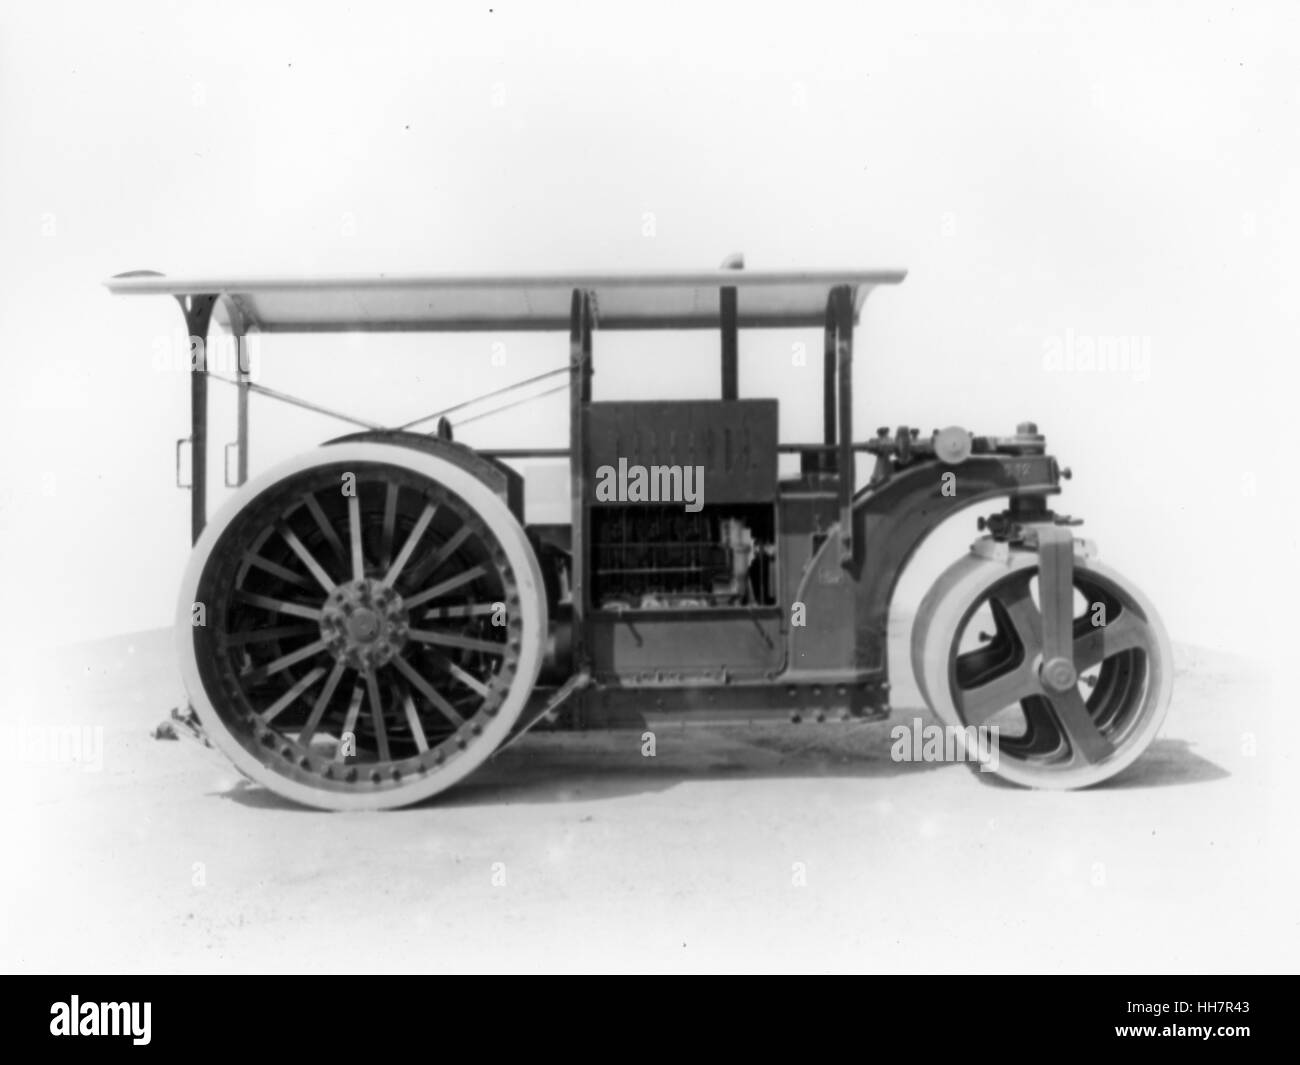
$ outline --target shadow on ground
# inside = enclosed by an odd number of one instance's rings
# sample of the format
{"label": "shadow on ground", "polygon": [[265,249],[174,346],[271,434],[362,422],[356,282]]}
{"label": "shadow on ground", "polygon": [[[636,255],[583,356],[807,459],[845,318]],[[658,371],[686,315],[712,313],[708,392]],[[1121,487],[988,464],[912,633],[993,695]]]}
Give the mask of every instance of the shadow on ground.
{"label": "shadow on ground", "polygon": [[[892,761],[890,730],[898,724],[935,721],[928,711],[907,707],[917,697],[904,677],[897,693],[905,703],[885,722],[774,723],[722,726],[675,726],[657,729],[655,757],[642,756],[642,730],[532,733],[481,766],[465,783],[420,805],[458,807],[503,803],[554,803],[662,792],[686,783],[744,779],[910,778],[939,769],[969,773],[969,768],[941,763]],[[151,727],[165,716],[155,709],[177,696],[169,632],[159,630],[61,650],[52,665],[60,683],[63,704],[76,707],[76,719],[135,718]],[[1216,782],[1230,776],[1226,769],[1196,752],[1190,740],[1162,736],[1127,770],[1093,790],[1145,789]],[[1203,718],[1190,697],[1203,694],[1207,709],[1240,684],[1241,665],[1212,652],[1178,647],[1180,696],[1190,718]],[[241,777],[232,787],[209,793],[250,808],[306,810]],[[975,773],[984,787],[1016,788],[990,773]],[[204,752],[227,765],[220,752]],[[1170,720],[1179,720],[1177,704]]]}
{"label": "shadow on ground", "polygon": [[[413,809],[525,803],[565,803],[660,793],[684,784],[742,780],[887,779],[944,770],[971,773],[986,786],[1016,790],[1019,786],[966,766],[935,762],[894,762],[890,756],[889,722],[855,726],[827,725],[819,736],[786,725],[689,729],[658,739],[655,757],[642,756],[640,730],[530,735],[488,762],[451,791],[416,805]],[[1208,783],[1229,777],[1227,770],[1196,753],[1186,740],[1158,739],[1129,769],[1091,790],[1106,791]],[[229,789],[212,794],[254,809],[309,810],[243,779]]]}

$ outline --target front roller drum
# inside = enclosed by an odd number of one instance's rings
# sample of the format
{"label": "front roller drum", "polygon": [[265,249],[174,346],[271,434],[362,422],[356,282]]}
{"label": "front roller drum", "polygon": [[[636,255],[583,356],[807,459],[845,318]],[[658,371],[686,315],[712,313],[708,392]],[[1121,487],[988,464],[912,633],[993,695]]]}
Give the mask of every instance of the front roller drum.
{"label": "front roller drum", "polygon": [[331,810],[383,809],[411,804],[445,790],[476,769],[509,734],[529,698],[542,660],[548,621],[542,572],[524,531],[505,503],[474,475],[437,455],[386,443],[336,443],[288,461],[247,484],[214,516],[197,543],[183,581],[177,617],[179,664],[191,702],[211,740],[248,776],[289,800]]}
{"label": "front roller drum", "polygon": [[997,774],[1017,784],[1039,788],[1081,788],[1104,781],[1132,764],[1154,739],[1166,715],[1172,692],[1173,670],[1171,643],[1157,614],[1139,590],[1114,571],[1078,553],[1074,554],[1072,619],[1073,684],[1045,674],[1043,624],[1038,585],[1039,556],[1034,550],[1011,548],[1000,558],[976,550],[947,569],[923,600],[913,630],[912,661],[922,695],[942,724],[963,730],[981,726],[997,729]]}

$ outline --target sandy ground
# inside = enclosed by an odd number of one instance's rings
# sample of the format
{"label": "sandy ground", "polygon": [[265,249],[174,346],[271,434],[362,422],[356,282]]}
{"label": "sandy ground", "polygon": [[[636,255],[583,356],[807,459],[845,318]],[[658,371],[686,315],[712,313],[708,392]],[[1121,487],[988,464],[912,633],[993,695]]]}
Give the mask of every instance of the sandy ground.
{"label": "sandy ground", "polygon": [[[6,971],[360,971],[524,970],[1295,971],[1300,939],[1295,900],[1294,758],[1270,720],[1267,685],[1258,667],[1226,656],[1179,647],[1178,689],[1165,731],[1141,761],[1108,786],[1077,793],[1031,792],[1003,785],[962,765],[893,764],[887,725],[785,725],[661,731],[655,759],[642,758],[638,731],[528,737],[435,804],[395,813],[342,815],[304,811],[241,779],[218,754],[188,742],[156,742],[149,731],[179,699],[168,634],[157,631],[65,650],[49,661],[13,662],[3,745],[3,912],[0,916],[0,966]],[[100,765],[76,766],[33,746],[32,725],[103,728]],[[897,723],[921,714],[900,631],[894,650]],[[36,707],[32,678],[55,677]]]}

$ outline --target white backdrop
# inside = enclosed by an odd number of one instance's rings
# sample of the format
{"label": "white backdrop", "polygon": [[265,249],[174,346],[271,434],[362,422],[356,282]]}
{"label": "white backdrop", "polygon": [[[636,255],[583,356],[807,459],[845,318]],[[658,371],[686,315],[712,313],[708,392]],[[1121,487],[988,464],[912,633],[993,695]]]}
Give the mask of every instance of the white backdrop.
{"label": "white backdrop", "polygon": [[[1061,509],[1088,517],[1084,532],[1162,608],[1174,638],[1246,652],[1279,637],[1297,550],[1287,428],[1296,384],[1300,70],[1297,5],[957,3],[603,4],[178,4],[121,0],[111,5],[35,3],[0,13],[0,439],[0,549],[6,573],[0,626],[6,651],[167,625],[188,543],[188,496],[172,487],[173,440],[189,432],[186,374],[151,368],[157,345],[181,326],[170,300],[110,298],[99,282],[115,272],[148,267],[172,274],[709,268],[742,249],[751,268],[909,267],[906,284],[874,294],[861,324],[855,417],[864,434],[897,422],[1002,433],[1033,417],[1075,476]],[[505,363],[493,364],[491,338],[267,340],[262,381],[392,423],[563,363],[566,342],[505,337]],[[597,396],[716,395],[716,337],[597,338]],[[779,395],[786,438],[817,434],[819,336],[743,337],[741,395]],[[344,429],[253,400],[253,470]],[[470,443],[563,442],[568,408],[558,396],[460,432]],[[904,590],[911,598],[974,534],[968,519],[929,548]],[[1094,370],[1062,355],[1111,338],[1135,338],[1128,363]],[[215,439],[233,434],[231,397],[214,384]],[[530,506],[562,487],[555,470],[535,472]],[[790,356],[800,338],[814,355],[803,369]]]}

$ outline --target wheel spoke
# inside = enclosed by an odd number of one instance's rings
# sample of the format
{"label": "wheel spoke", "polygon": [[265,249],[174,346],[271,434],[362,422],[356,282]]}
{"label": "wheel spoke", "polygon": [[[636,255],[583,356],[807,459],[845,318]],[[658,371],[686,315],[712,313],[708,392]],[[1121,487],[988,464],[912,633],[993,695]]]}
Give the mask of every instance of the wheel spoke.
{"label": "wheel spoke", "polygon": [[1075,760],[1094,764],[1101,761],[1113,752],[1113,747],[1093,722],[1083,698],[1076,685],[1064,692],[1045,692],[1052,712],[1069,743]]}
{"label": "wheel spoke", "polygon": [[235,592],[235,597],[238,601],[270,611],[315,620],[319,620],[322,616],[322,610],[305,604],[295,603],[248,592],[243,590]]}
{"label": "wheel spoke", "polygon": [[409,629],[408,638],[416,642],[476,651],[502,656],[507,652],[505,643],[431,630]]}
{"label": "wheel spoke", "polygon": [[241,675],[246,681],[256,683],[324,650],[327,644],[323,637],[299,649],[284,655],[263,666],[251,670]]}
{"label": "wheel spoke", "polygon": [[458,727],[464,724],[464,720],[452,705],[425,680],[405,659],[399,655],[393,658],[392,663],[405,678],[413,685],[443,714]]}
{"label": "wheel spoke", "polygon": [[353,579],[359,581],[364,579],[365,571],[361,529],[361,522],[360,503],[358,495],[354,492],[348,498],[349,535],[350,539]]}
{"label": "wheel spoke", "polygon": [[470,525],[464,525],[444,543],[434,555],[422,562],[412,574],[411,579],[413,583],[418,583],[435,573],[468,538],[472,532]]}
{"label": "wheel spoke", "polygon": [[972,687],[955,689],[962,717],[966,724],[977,726],[982,725],[1004,708],[1015,705],[1028,696],[1041,693],[1042,688],[1032,667],[1026,662],[1004,674]]}
{"label": "wheel spoke", "polygon": [[298,735],[297,742],[303,746],[307,746],[315,733],[346,669],[345,662],[338,661],[333,668],[315,704],[307,721]]}
{"label": "wheel spoke", "polygon": [[327,671],[322,667],[317,667],[305,675],[269,707],[260,713],[264,722],[269,723],[317,681]]}
{"label": "wheel spoke", "polygon": [[429,655],[439,667],[483,698],[490,697],[491,690],[488,686],[458,665],[449,658],[435,651],[429,650]]}
{"label": "wheel spoke", "polygon": [[[456,474],[454,463],[360,440],[284,463],[275,476],[255,482],[214,520],[200,546],[205,558],[187,571],[184,600],[207,605],[208,623],[179,646],[192,702],[208,724],[214,743],[253,778],[282,795],[326,809],[384,809],[401,806],[436,793],[485,761],[527,707],[545,652],[547,605],[544,587],[534,581],[537,545],[488,484]],[[510,626],[498,627],[508,607]]]}
{"label": "wheel spoke", "polygon": [[378,758],[380,762],[387,762],[391,760],[389,745],[383,717],[383,703],[381,698],[376,674],[373,669],[368,669],[365,674],[378,750]]}
{"label": "wheel spoke", "polygon": [[425,620],[443,620],[457,618],[466,618],[491,615],[497,608],[496,603],[481,603],[453,606],[433,607],[426,611],[424,615]]}
{"label": "wheel spoke", "polygon": [[365,689],[359,677],[354,686],[350,703],[339,739],[339,746],[335,754],[335,761],[342,761],[347,756],[342,754],[345,735],[352,734],[355,741],[355,730]]}
{"label": "wheel spoke", "polygon": [[309,590],[313,588],[312,583],[302,576],[285,567],[264,558],[252,552],[246,552],[243,559],[250,565],[269,573],[283,581]]}
{"label": "wheel spoke", "polygon": [[413,700],[408,692],[404,692],[402,701],[408,725],[413,735],[419,753],[427,752],[429,745]]}
{"label": "wheel spoke", "polygon": [[327,594],[333,590],[335,586],[334,581],[291,529],[281,521],[276,527],[279,534],[289,545]]}
{"label": "wheel spoke", "polygon": [[1149,645],[1150,638],[1147,626],[1133,610],[1123,610],[1118,617],[1104,625],[1094,627],[1090,625],[1086,631],[1075,636],[1074,651],[1076,669],[1080,672],[1096,667],[1105,659],[1126,650]]}
{"label": "wheel spoke", "polygon": [[485,575],[488,571],[485,565],[480,564],[438,584],[405,600],[406,607],[410,609],[423,603],[441,596]]}
{"label": "wheel spoke", "polygon": [[345,561],[347,556],[339,537],[327,518],[314,495],[309,494],[303,497],[303,502],[319,528],[323,537],[334,553],[337,560],[341,563]]}
{"label": "wheel spoke", "polygon": [[224,635],[220,638],[222,645],[226,648],[310,635],[319,631],[319,627],[315,625],[300,624],[242,631],[235,634]]}
{"label": "wheel spoke", "polygon": [[436,505],[430,503],[425,506],[397,556],[390,566],[384,579],[387,584],[391,585],[395,582],[410,558],[433,518],[436,511]]}
{"label": "wheel spoke", "polygon": [[1041,613],[1033,601],[1029,588],[1029,581],[1025,580],[1014,588],[996,599],[1024,650],[1026,659],[1030,659],[1041,651],[1043,625]]}
{"label": "wheel spoke", "polygon": [[399,487],[395,482],[390,480],[386,485],[385,505],[383,519],[379,564],[381,569],[388,567],[392,558],[392,550],[396,519]]}

